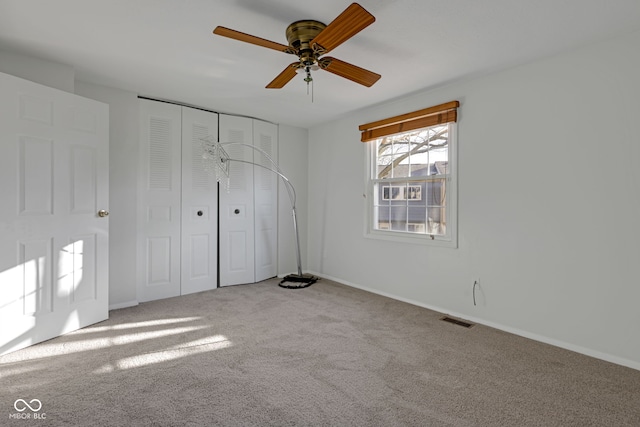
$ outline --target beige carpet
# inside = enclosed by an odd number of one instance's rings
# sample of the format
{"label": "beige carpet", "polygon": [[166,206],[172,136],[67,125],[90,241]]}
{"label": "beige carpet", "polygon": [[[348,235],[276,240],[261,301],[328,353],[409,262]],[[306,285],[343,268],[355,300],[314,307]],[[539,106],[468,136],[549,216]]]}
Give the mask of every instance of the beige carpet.
{"label": "beige carpet", "polygon": [[[33,426],[549,426],[640,426],[640,372],[477,325],[469,329],[440,321],[441,314],[323,280],[306,289],[279,289],[276,279],[257,284],[232,287],[149,303],[112,312],[108,321],[0,358],[0,425]],[[21,401],[14,405],[18,399],[43,405],[37,413],[30,410]]]}

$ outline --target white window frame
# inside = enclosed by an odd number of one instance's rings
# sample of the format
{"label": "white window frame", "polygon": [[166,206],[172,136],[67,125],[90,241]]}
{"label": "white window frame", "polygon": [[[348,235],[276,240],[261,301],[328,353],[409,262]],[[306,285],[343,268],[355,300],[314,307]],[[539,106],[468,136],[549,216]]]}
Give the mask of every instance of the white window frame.
{"label": "white window frame", "polygon": [[[447,179],[446,222],[448,231],[447,235],[438,235],[422,234],[392,230],[381,230],[374,227],[375,180],[377,172],[376,161],[376,153],[377,141],[366,142],[365,157],[365,197],[364,205],[366,217],[364,234],[366,238],[441,247],[457,248],[457,222],[458,217],[457,206],[457,168],[458,164],[457,157],[458,140],[457,135],[457,123],[449,122],[449,139],[448,148],[449,158]],[[411,182],[412,178],[398,178],[397,181]],[[394,179],[389,179],[389,185],[394,185]]]}

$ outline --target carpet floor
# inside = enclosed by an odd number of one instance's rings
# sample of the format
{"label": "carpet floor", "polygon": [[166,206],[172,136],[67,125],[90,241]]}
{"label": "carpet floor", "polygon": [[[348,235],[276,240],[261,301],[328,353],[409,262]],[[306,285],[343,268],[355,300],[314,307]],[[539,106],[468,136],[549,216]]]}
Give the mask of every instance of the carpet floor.
{"label": "carpet floor", "polygon": [[616,426],[640,426],[640,372],[479,325],[467,328],[441,321],[442,314],[322,279],[307,289],[281,289],[274,279],[256,284],[236,286],[146,303],[134,307],[111,311],[109,320],[37,345],[0,357],[0,425],[81,426]]}

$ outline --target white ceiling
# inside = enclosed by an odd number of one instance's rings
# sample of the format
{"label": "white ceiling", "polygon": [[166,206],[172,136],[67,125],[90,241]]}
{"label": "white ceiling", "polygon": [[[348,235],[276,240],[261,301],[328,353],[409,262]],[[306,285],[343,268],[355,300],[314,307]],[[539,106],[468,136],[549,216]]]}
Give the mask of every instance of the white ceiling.
{"label": "white ceiling", "polygon": [[218,111],[245,115],[294,126],[309,127],[334,119],[348,112],[452,81],[510,67],[628,32],[640,29],[640,0],[360,0],[360,4],[376,17],[376,22],[331,52],[331,56],[382,74],[382,79],[369,89],[324,71],[314,72],[314,99],[312,103],[302,76],[298,76],[280,90],[263,88],[295,58],[286,54],[214,35],[212,31],[217,24],[287,45],[284,29],[293,21],[312,18],[328,24],[349,5],[349,0],[54,0],[0,0],[0,50],[23,53],[74,66],[77,80],[129,90],[144,96],[175,101]]}

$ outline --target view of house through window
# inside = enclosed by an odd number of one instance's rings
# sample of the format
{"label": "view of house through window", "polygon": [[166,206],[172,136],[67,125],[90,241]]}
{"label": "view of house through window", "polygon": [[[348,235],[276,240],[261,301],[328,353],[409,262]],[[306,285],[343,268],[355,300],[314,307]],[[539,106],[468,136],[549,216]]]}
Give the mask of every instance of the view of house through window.
{"label": "view of house through window", "polygon": [[447,237],[449,233],[448,194],[447,187],[450,176],[450,136],[452,124],[447,123],[380,138],[375,141],[374,153],[372,153],[372,172],[373,195],[372,229],[427,235],[433,237],[438,236]]}

